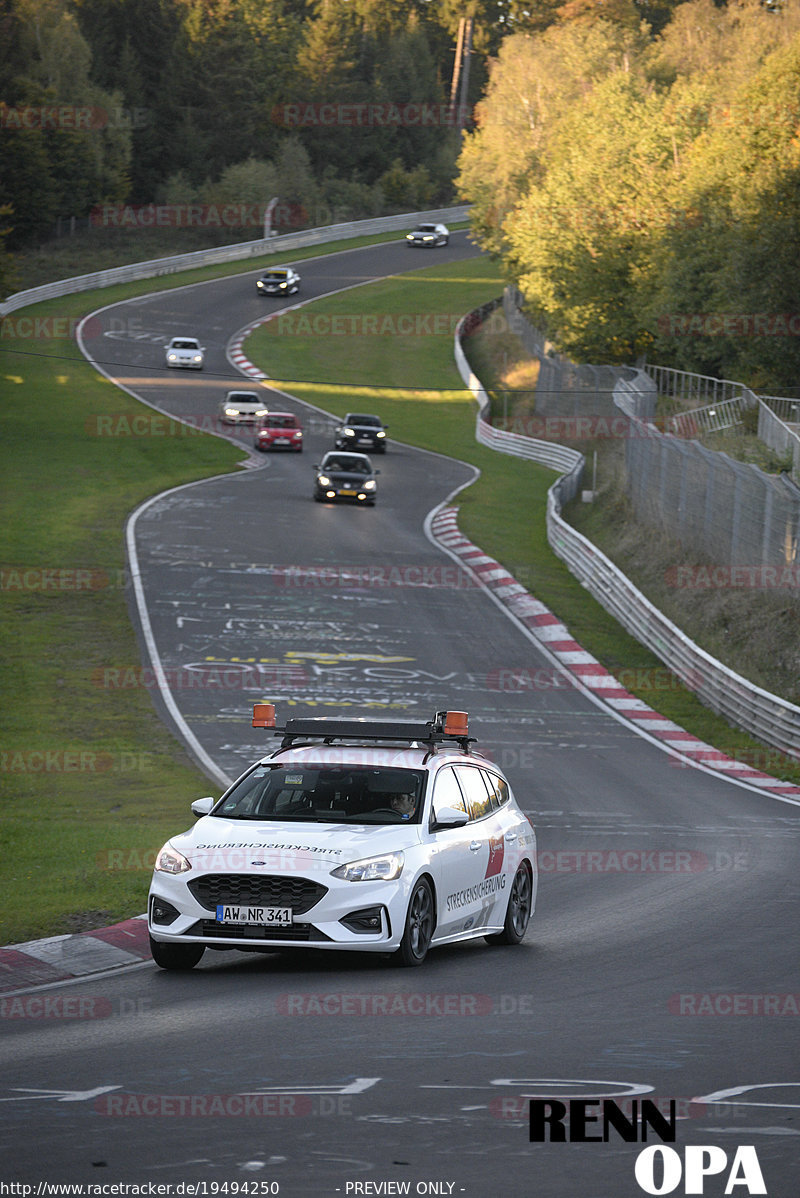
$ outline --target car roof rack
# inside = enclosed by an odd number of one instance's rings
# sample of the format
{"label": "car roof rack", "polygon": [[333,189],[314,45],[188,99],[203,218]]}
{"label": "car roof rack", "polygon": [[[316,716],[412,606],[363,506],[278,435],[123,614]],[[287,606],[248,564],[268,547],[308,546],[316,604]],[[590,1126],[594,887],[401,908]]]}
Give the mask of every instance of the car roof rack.
{"label": "car roof rack", "polygon": [[468,735],[468,712],[438,711],[432,720],[403,720],[356,717],[341,718],[331,717],[297,717],[286,720],[284,728],[275,726],[275,706],[269,703],[254,704],[253,726],[264,728],[283,735],[281,748],[290,748],[298,741],[321,741],[326,744],[347,740],[355,740],[360,743],[369,742],[415,742],[431,747],[446,741],[456,741],[466,753],[475,738]]}

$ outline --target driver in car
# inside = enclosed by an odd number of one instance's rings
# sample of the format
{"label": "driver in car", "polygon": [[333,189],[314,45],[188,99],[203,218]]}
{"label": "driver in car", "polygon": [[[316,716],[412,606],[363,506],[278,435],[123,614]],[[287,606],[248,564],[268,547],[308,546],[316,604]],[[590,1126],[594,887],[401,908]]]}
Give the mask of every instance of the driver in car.
{"label": "driver in car", "polygon": [[412,793],[397,793],[391,796],[390,805],[392,810],[396,812],[405,820],[409,819],[414,815],[416,808],[416,796]]}

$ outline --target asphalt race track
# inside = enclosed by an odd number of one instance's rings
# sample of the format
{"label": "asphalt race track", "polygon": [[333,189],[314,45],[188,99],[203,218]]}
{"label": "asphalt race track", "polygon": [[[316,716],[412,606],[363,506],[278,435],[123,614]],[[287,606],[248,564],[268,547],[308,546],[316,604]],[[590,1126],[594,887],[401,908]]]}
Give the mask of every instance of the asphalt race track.
{"label": "asphalt race track", "polygon": [[[271,743],[249,725],[253,701],[268,697],[284,715],[343,711],[428,717],[441,708],[467,709],[480,746],[503,766],[539,833],[539,905],[523,946],[491,949],[482,942],[433,951],[421,970],[403,970],[380,958],[311,952],[262,956],[208,952],[190,975],[166,974],[151,964],[3,1000],[0,1142],[6,1181],[173,1186],[153,1193],[322,1195],[447,1194],[484,1198],[627,1198],[652,1193],[723,1195],[737,1149],[752,1145],[767,1189],[758,1189],[742,1161],[732,1193],[795,1198],[800,1191],[797,931],[799,812],[795,806],[684,766],[561,680],[534,645],[472,579],[424,535],[425,516],[473,476],[470,467],[393,442],[382,458],[376,508],[333,507],[311,501],[312,466],[332,443],[327,420],[313,413],[303,455],[270,455],[250,468],[157,497],[140,511],[130,533],[145,602],[142,642],[160,661],[174,706],[159,708],[199,760],[215,763],[211,794]],[[213,415],[225,391],[243,384],[225,356],[231,336],[277,302],[258,299],[252,270],[238,277],[132,300],[96,314],[89,352],[112,375],[156,408],[190,418]],[[634,1174],[644,1144],[626,1142],[612,1129],[606,1142],[530,1143],[529,1097],[677,1102],[671,1169],[690,1146],[706,1146],[703,1189],[687,1190],[685,1177]],[[399,242],[303,262],[303,300],[378,277],[432,264]],[[198,336],[209,352],[203,374],[173,374],[163,369],[163,343],[179,332]],[[534,690],[507,689],[508,671],[529,669],[541,680]],[[434,262],[475,253],[460,233]]]}

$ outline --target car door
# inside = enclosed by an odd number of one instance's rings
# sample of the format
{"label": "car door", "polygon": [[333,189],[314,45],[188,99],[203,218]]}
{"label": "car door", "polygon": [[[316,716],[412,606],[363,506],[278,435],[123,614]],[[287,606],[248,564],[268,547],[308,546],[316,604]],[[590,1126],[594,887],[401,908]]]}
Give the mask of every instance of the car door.
{"label": "car door", "polygon": [[486,771],[478,765],[464,765],[454,767],[471,814],[469,851],[480,876],[473,884],[477,892],[475,916],[476,926],[489,927],[502,925],[507,903],[508,871],[506,857],[505,829],[499,814],[499,802]]}
{"label": "car door", "polygon": [[[462,828],[444,828],[435,832],[439,879],[437,883],[437,938],[455,938],[479,928],[492,925],[491,920],[497,903],[496,894],[506,886],[505,876],[497,865],[502,866],[502,855],[492,843],[491,826],[491,797],[478,767],[446,766],[438,772],[434,785],[433,812],[442,806],[454,807],[468,814],[469,820]],[[505,899],[501,899],[503,912],[505,908]]]}
{"label": "car door", "polygon": [[[455,937],[465,930],[465,924],[471,921],[468,898],[465,890],[470,871],[466,864],[472,857],[469,846],[472,840],[469,810],[452,766],[445,766],[438,771],[434,779],[432,798],[432,825],[431,866],[436,886],[437,914],[436,940]],[[436,813],[444,807],[449,807],[467,814],[468,822],[460,827],[436,828]]]}

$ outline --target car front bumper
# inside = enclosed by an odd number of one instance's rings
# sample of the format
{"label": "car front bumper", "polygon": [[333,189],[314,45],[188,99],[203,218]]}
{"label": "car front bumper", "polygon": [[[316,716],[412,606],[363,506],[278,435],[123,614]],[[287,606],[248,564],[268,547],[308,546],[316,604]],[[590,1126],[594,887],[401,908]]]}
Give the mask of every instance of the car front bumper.
{"label": "car front bumper", "polygon": [[[328,887],[326,893],[309,909],[295,915],[290,927],[257,926],[245,924],[225,925],[216,920],[215,911],[197,901],[181,877],[158,873],[153,880],[148,901],[148,928],[154,940],[171,944],[203,943],[206,947],[221,949],[260,950],[283,947],[343,949],[387,952],[398,948],[403,935],[410,892],[410,875],[392,881],[370,882],[348,882],[315,873],[304,876]],[[358,925],[359,917],[380,920],[379,930],[354,930],[353,921]],[[169,923],[164,923],[157,912],[169,908],[178,913]]]}

